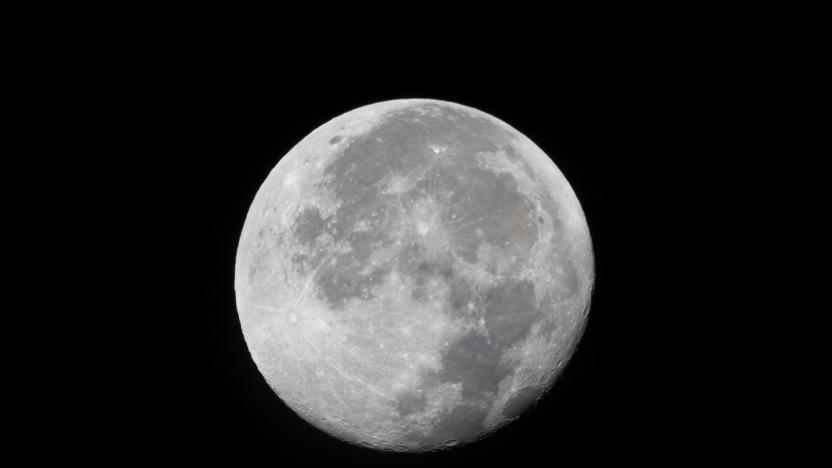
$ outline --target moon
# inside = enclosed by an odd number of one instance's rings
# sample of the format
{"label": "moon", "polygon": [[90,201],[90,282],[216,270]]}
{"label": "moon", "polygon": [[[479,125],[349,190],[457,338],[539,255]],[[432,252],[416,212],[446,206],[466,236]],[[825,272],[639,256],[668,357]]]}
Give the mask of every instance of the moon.
{"label": "moon", "polygon": [[235,270],[236,302],[243,334],[256,367],[281,400],[310,424],[343,441],[378,450],[412,452],[439,450],[479,440],[519,417],[553,384],[574,351],[586,324],[594,282],[592,243],[585,217],[575,192],[550,158],[528,138],[497,118],[470,107],[438,100],[407,99],[375,103],[340,115],[313,131],[280,160],[258,190],[248,212],[238,246]]}

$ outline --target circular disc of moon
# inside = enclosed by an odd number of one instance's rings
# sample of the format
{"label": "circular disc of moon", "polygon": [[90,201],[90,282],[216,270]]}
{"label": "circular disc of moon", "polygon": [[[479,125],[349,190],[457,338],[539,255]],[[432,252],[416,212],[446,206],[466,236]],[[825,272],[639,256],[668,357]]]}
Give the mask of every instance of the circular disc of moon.
{"label": "circular disc of moon", "polygon": [[594,278],[593,252],[587,224],[575,192],[549,157],[529,139],[499,119],[472,108],[445,101],[410,99],[376,103],[345,113],[313,131],[281,159],[262,184],[248,212],[237,251],[235,278],[236,302],[244,336],[253,359],[264,378],[285,404],[314,426],[344,441],[380,450],[429,451],[468,443],[490,434],[523,413],[553,384],[579,341],[588,313]]}

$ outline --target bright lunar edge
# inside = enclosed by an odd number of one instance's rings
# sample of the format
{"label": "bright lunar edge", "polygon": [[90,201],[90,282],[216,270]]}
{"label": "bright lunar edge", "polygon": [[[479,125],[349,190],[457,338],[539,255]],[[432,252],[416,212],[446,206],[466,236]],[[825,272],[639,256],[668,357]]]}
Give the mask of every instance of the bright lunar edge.
{"label": "bright lunar edge", "polygon": [[502,121],[475,109],[444,101],[409,99],[377,103],[347,112],[313,131],[282,158],[261,186],[249,210],[238,246],[235,277],[236,302],[244,335],[256,366],[280,398],[307,422],[344,441],[380,450],[423,451],[442,449],[480,439],[521,415],[553,384],[579,341],[588,313],[594,278],[593,252],[586,221],[574,191],[550,158],[529,139]]}

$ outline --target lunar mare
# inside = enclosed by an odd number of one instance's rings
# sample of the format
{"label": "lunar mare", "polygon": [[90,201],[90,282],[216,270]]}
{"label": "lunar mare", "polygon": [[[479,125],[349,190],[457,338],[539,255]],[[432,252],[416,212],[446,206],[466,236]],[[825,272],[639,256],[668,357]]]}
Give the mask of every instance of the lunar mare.
{"label": "lunar mare", "polygon": [[377,103],[345,113],[313,131],[282,158],[263,183],[248,212],[237,251],[235,287],[240,323],[253,359],[270,386],[289,407],[313,425],[345,441],[381,450],[420,451],[440,449],[477,440],[519,416],[551,386],[580,339],[589,308],[594,276],[592,246],[585,218],[575,193],[550,158],[524,135],[496,118],[475,109],[444,101],[413,99]]}

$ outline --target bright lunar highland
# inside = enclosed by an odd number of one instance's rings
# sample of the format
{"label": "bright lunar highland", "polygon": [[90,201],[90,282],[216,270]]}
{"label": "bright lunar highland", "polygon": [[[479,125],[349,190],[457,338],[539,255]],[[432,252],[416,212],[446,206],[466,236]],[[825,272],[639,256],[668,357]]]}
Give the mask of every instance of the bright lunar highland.
{"label": "bright lunar highland", "polygon": [[345,113],[313,131],[280,160],[259,189],[247,215],[237,251],[235,278],[236,299],[242,330],[254,361],[270,386],[289,407],[311,424],[344,441],[381,450],[408,451],[437,450],[478,440],[518,417],[553,384],[578,343],[587,318],[594,279],[593,251],[587,224],[575,192],[549,157],[528,138],[499,119],[472,108],[437,100],[411,99],[376,103]]}

